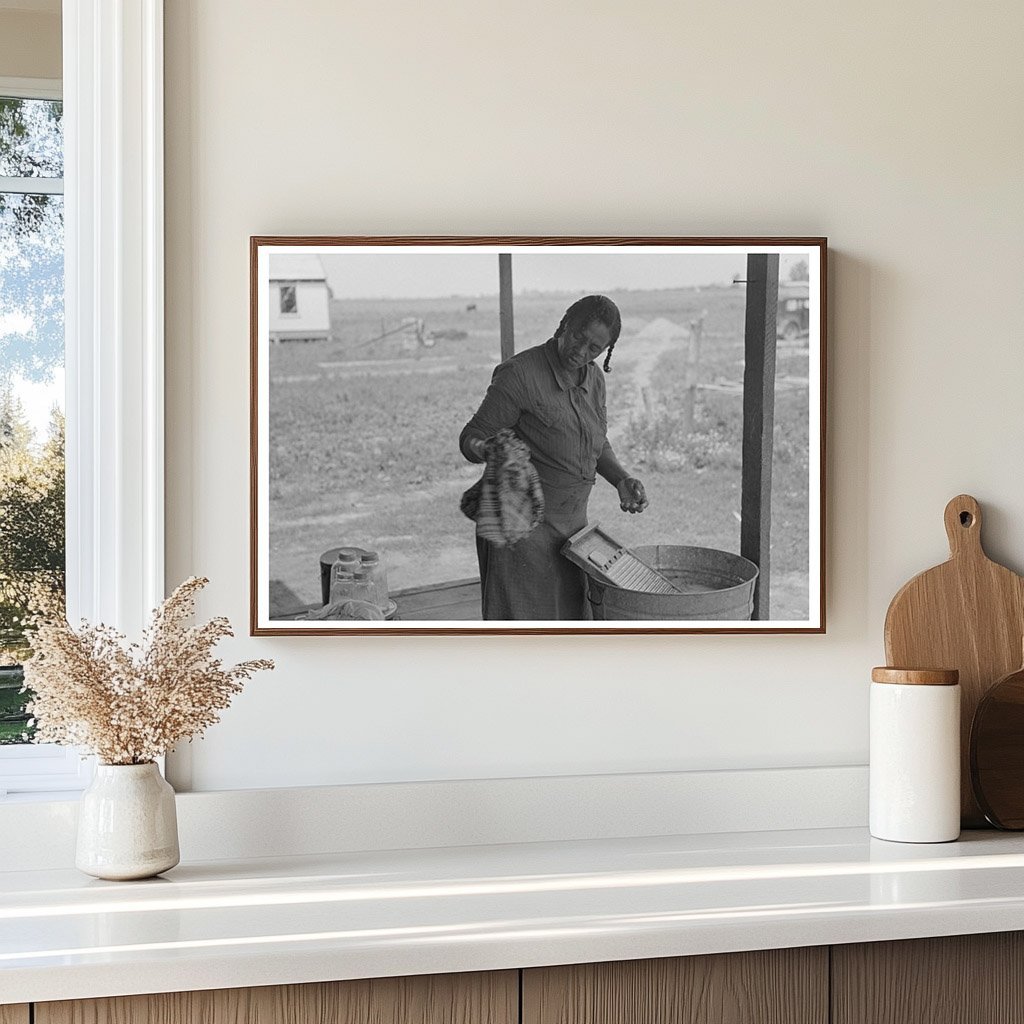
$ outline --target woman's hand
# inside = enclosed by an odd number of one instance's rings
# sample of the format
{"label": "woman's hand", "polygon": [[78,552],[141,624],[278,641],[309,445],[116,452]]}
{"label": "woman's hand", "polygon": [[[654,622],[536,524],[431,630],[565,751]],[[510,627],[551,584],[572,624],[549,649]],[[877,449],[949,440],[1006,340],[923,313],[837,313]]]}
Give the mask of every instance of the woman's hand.
{"label": "woman's hand", "polygon": [[643,485],[639,479],[632,477],[627,477],[618,482],[617,489],[620,500],[620,508],[633,514],[643,512],[649,505]]}
{"label": "woman's hand", "polygon": [[469,437],[465,444],[465,448],[474,456],[477,461],[482,462],[486,461],[486,441],[482,439],[474,437]]}

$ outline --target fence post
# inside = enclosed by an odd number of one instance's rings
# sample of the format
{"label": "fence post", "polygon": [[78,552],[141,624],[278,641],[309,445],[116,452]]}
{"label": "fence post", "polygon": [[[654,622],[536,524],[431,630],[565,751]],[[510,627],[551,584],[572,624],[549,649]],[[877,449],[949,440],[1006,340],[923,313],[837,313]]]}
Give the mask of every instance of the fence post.
{"label": "fence post", "polygon": [[705,314],[703,312],[698,320],[690,320],[687,343],[687,354],[684,372],[683,427],[685,435],[689,436],[694,430],[698,389],[698,375],[701,353],[703,323]]}

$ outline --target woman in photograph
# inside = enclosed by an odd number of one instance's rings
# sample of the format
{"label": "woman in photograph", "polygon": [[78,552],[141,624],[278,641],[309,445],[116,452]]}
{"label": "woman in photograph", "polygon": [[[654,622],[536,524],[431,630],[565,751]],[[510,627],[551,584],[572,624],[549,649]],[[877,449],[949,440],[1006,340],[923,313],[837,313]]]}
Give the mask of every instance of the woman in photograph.
{"label": "woman in photograph", "polygon": [[481,578],[483,620],[579,620],[591,618],[584,572],[559,553],[566,539],[586,525],[588,500],[598,475],[616,488],[623,511],[640,514],[649,504],[642,483],[623,469],[607,440],[606,384],[594,361],[604,353],[603,370],[609,374],[612,353],[621,329],[621,316],[614,302],[602,295],[589,295],[570,305],[550,340],[519,353],[497,366],[481,406],[460,433],[460,449],[469,462],[484,463],[486,441],[503,428],[510,428],[528,447],[540,480],[545,506],[544,520],[528,536],[512,546],[500,547],[476,538]]}

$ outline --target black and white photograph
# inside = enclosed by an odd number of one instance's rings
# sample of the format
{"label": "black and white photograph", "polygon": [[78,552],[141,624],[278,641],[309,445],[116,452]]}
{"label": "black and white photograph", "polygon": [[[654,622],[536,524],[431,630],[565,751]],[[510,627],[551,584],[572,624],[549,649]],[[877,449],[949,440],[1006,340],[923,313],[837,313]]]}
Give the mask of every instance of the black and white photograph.
{"label": "black and white photograph", "polygon": [[272,237],[251,239],[252,447],[252,631],[254,635],[371,633],[608,632],[823,632],[824,239],[381,239]]}

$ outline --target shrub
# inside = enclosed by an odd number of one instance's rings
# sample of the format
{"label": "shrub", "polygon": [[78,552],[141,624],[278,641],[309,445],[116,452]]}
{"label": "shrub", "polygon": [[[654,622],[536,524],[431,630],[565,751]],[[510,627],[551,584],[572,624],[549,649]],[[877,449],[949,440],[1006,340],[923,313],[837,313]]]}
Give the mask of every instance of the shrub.
{"label": "shrub", "polygon": [[688,468],[699,470],[714,468],[740,469],[741,464],[742,434],[742,409],[737,398],[730,396],[713,404],[699,402],[694,417],[694,429],[687,434],[681,395],[671,394],[654,400],[645,408],[631,413],[623,442],[629,459],[639,465],[662,471],[673,471]]}

